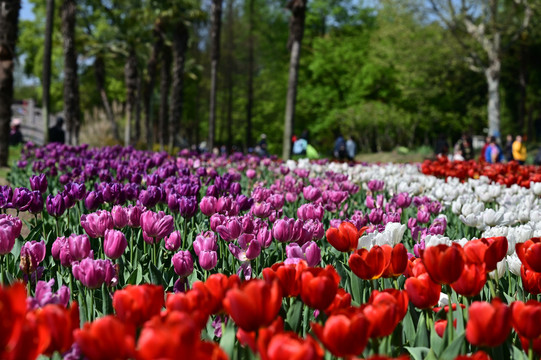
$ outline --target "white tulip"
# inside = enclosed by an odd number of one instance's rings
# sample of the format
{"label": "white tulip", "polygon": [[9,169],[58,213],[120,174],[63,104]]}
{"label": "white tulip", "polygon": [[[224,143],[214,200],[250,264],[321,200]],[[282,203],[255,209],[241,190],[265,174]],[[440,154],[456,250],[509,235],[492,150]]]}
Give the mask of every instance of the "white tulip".
{"label": "white tulip", "polygon": [[448,245],[446,246],[451,246],[452,244],[451,240],[447,237],[440,235],[428,235],[424,238],[425,244],[425,248],[427,248],[433,246],[437,246],[441,244]]}
{"label": "white tulip", "polygon": [[513,255],[508,255],[506,258],[507,264],[509,268],[509,271],[515,275],[520,276],[521,274],[521,266],[522,264],[516,253],[511,254]]}

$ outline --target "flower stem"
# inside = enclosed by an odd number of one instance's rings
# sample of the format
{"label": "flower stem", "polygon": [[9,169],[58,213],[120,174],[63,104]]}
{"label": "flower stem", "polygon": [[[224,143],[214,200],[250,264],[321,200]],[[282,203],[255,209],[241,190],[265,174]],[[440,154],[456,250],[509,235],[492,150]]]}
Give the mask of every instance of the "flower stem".
{"label": "flower stem", "polygon": [[452,299],[451,301],[452,295],[452,291],[453,290],[449,289],[448,296],[449,301],[448,316],[448,325],[449,333],[448,331],[449,337],[449,344],[452,343],[454,336],[453,318],[453,314]]}

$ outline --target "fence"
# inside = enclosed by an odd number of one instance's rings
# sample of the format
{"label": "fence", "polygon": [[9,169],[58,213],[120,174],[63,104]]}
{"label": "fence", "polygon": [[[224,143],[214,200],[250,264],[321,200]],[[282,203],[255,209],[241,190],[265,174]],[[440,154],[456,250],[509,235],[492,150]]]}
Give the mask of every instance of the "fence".
{"label": "fence", "polygon": [[[43,145],[45,138],[45,126],[41,108],[37,107],[34,100],[24,100],[16,102],[12,105],[12,118],[19,118],[21,121],[21,130],[25,142],[30,141],[39,145]],[[49,115],[50,125],[54,125],[54,120],[59,114]]]}

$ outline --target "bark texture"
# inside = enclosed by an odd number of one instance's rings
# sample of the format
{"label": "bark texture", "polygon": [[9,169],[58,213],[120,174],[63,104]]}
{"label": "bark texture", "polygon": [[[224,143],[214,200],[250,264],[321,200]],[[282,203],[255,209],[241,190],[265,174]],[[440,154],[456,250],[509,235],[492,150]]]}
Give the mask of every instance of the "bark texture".
{"label": "bark texture", "polygon": [[182,119],[183,104],[184,98],[183,94],[184,88],[184,78],[185,60],[189,35],[188,29],[183,21],[179,21],[175,27],[173,38],[173,60],[172,89],[170,109],[169,130],[169,148],[171,152],[175,145],[175,140],[179,135],[180,123]]}
{"label": "bark texture", "polygon": [[50,126],[50,95],[51,73],[51,62],[52,40],[54,17],[55,0],[46,0],[46,14],[45,33],[44,46],[43,61],[42,84],[42,114],[44,121],[44,142],[48,143],[48,130]]}
{"label": "bark texture", "polygon": [[209,129],[207,147],[211,152],[215,144],[216,120],[216,105],[217,83],[217,74],[220,51],[220,38],[221,26],[222,4],[222,0],[212,0],[211,17],[211,83],[210,94],[209,117]]}

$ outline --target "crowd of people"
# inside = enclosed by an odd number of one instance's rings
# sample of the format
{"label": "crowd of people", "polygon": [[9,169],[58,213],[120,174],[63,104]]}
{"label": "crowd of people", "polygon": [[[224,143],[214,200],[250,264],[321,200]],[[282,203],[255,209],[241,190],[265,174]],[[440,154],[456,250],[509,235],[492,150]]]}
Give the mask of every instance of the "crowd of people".
{"label": "crowd of people", "polygon": [[[510,133],[506,138],[505,146],[502,148],[497,138],[493,136],[486,137],[484,146],[481,148],[478,160],[487,163],[498,163],[515,161],[522,165],[527,160],[527,148],[525,144],[522,135],[518,135],[514,138]],[[448,156],[451,160],[458,161],[466,161],[474,159],[474,151],[471,137],[464,133],[454,146],[452,154],[450,151],[444,136],[440,136],[436,143],[435,152],[437,156]],[[541,165],[541,148],[534,162],[534,164]]]}

